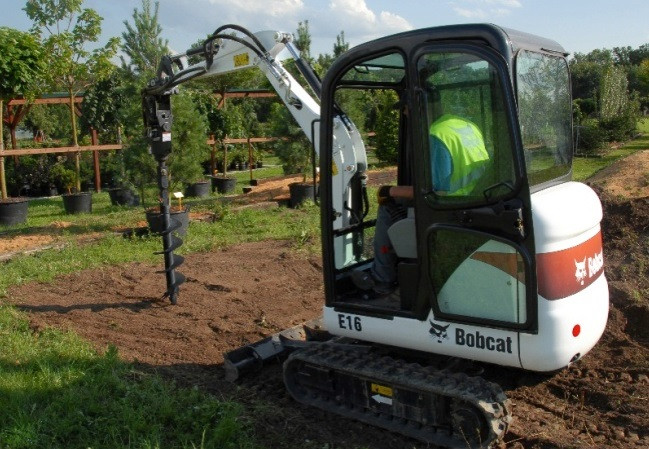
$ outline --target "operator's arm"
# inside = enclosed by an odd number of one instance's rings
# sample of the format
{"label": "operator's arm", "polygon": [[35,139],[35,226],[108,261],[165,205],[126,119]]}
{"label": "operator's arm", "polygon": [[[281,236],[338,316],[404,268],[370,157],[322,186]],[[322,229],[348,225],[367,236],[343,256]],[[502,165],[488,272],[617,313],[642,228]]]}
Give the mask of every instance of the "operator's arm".
{"label": "operator's arm", "polygon": [[414,191],[412,186],[402,185],[398,186],[382,185],[377,192],[378,205],[387,205],[395,202],[404,203],[410,202],[414,197]]}
{"label": "operator's arm", "polygon": [[410,200],[414,198],[414,191],[412,186],[400,185],[402,186],[391,186],[389,190],[389,194],[392,198],[399,199],[403,199]]}

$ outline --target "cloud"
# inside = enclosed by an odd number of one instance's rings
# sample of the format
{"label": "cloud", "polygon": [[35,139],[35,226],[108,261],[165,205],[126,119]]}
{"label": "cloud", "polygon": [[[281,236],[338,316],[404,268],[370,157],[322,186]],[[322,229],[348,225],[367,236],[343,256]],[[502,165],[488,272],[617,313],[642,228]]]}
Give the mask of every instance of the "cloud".
{"label": "cloud", "polygon": [[208,0],[210,4],[220,6],[234,14],[238,11],[246,13],[251,13],[257,15],[265,15],[275,17],[287,14],[292,14],[304,8],[304,4],[303,0],[247,0],[243,1],[231,0]]}
{"label": "cloud", "polygon": [[381,11],[377,13],[369,8],[365,0],[331,0],[329,4],[329,10],[331,14],[327,19],[329,24],[336,23],[339,29],[345,31],[345,35],[353,45],[382,36],[410,30],[414,28],[404,17],[389,11]]}
{"label": "cloud", "polygon": [[513,9],[522,7],[523,6],[520,0],[459,0],[451,3],[456,14],[466,18],[483,20],[494,17],[502,17],[510,14]]}
{"label": "cloud", "polygon": [[299,22],[308,20],[312,41],[311,54],[315,55],[322,53],[331,53],[337,34],[344,30],[346,41],[352,46],[383,36],[409,30],[415,28],[405,18],[389,10],[372,9],[365,0],[272,0],[174,0],[174,2],[160,2],[161,23],[172,48],[182,50],[211,33],[219,26],[226,24],[235,24],[243,26],[253,32],[269,29],[294,33]]}
{"label": "cloud", "polygon": [[471,9],[458,7],[453,7],[454,11],[459,15],[466,18],[477,19],[484,19],[487,17],[487,13],[483,10],[479,8],[475,9]]}

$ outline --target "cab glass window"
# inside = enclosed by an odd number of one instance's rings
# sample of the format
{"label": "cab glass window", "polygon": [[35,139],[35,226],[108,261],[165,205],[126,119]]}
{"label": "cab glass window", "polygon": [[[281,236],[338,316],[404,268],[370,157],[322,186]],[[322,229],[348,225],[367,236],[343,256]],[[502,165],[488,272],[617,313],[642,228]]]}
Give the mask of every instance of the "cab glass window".
{"label": "cab glass window", "polygon": [[430,233],[428,240],[429,252],[431,259],[429,274],[435,291],[435,296],[439,312],[444,315],[462,319],[497,322],[509,326],[517,326],[527,323],[526,265],[520,252],[510,244],[492,239],[489,235],[460,229],[439,229]]}
{"label": "cab glass window", "polygon": [[424,133],[428,142],[427,186],[431,193],[426,199],[434,204],[459,204],[492,201],[510,195],[516,182],[510,128],[506,110],[501,77],[496,67],[488,60],[477,54],[460,52],[433,52],[423,55],[418,61],[418,73],[420,85],[423,92],[425,112]]}
{"label": "cab glass window", "polygon": [[564,58],[522,50],[516,58],[516,70],[517,92],[519,107],[519,118],[523,142],[527,173],[531,187],[566,175],[570,172],[572,158],[572,136],[571,129],[572,121],[571,102],[568,66]]}

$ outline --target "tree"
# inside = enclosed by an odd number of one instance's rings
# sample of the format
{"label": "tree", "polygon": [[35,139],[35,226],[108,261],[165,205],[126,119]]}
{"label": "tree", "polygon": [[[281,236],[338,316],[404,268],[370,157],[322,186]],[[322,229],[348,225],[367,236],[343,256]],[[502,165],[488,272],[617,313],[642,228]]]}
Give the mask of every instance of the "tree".
{"label": "tree", "polygon": [[208,147],[206,142],[207,128],[207,123],[204,116],[200,114],[193,97],[189,91],[185,90],[171,98],[173,115],[173,149],[167,161],[170,175],[170,188],[174,189],[195,182],[202,176],[203,170],[201,163],[208,157]]}
{"label": "tree", "polygon": [[[30,34],[6,27],[0,27],[0,151],[4,151],[3,123],[4,101],[18,95],[23,95],[27,97],[33,97],[37,94],[40,77],[45,68],[44,55],[37,40]],[[0,156],[0,186],[1,196],[4,201],[7,197],[7,193],[4,163],[4,158]]]}
{"label": "tree", "polygon": [[[115,69],[110,60],[116,55],[119,39],[111,38],[105,46],[91,51],[86,48],[87,43],[97,42],[101,32],[101,17],[94,10],[80,8],[84,0],[27,0],[25,11],[34,24],[33,31],[38,34],[47,34],[44,44],[45,51],[49,56],[49,69],[50,85],[52,89],[64,88],[69,96],[70,119],[72,126],[73,145],[78,147],[78,140],[74,99],[77,94],[97,81],[105,78]],[[81,191],[80,168],[80,151],[75,154],[76,182],[77,191]]]}
{"label": "tree", "polygon": [[349,43],[345,41],[344,31],[341,31],[336,37],[336,41],[333,45],[333,55],[327,54],[321,54],[319,55],[315,64],[315,69],[319,76],[323,77],[335,59],[344,53],[349,50]]}
{"label": "tree", "polygon": [[122,33],[123,42],[121,46],[122,51],[129,57],[128,61],[121,55],[122,68],[135,79],[147,81],[154,76],[162,56],[168,53],[168,40],[161,38],[162,29],[158,21],[159,2],[156,1],[152,12],[150,0],[142,0],[141,12],[134,8],[132,16],[133,26],[124,20],[126,31]]}
{"label": "tree", "polygon": [[307,62],[312,63],[312,59],[310,51],[311,43],[311,37],[309,29],[309,21],[305,20],[304,22],[299,22],[296,32],[297,36],[295,36],[294,42],[296,46],[300,52],[300,56]]}
{"label": "tree", "polygon": [[399,136],[398,138],[399,122],[399,110],[393,106],[398,99],[397,94],[393,91],[377,91],[378,103],[378,113],[376,123],[376,155],[379,160],[384,162],[397,163]]}
{"label": "tree", "polygon": [[312,150],[311,145],[303,131],[298,125],[288,109],[283,104],[275,103],[271,106],[271,125],[273,136],[287,137],[287,140],[278,140],[273,144],[276,154],[281,160],[284,173],[289,174],[301,173],[305,182],[312,163]]}
{"label": "tree", "polygon": [[344,53],[349,50],[349,43],[345,42],[344,29],[336,37],[336,42],[333,47],[333,54],[334,58],[338,57]]}

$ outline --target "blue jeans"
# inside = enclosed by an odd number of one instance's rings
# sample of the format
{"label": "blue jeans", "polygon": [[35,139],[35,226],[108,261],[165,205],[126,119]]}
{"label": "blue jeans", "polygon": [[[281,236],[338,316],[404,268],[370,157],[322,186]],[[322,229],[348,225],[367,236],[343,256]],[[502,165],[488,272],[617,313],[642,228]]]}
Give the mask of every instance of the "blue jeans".
{"label": "blue jeans", "polygon": [[375,234],[373,243],[374,251],[374,262],[370,272],[377,282],[393,284],[397,279],[397,258],[388,235],[388,228],[396,221],[394,218],[396,208],[401,207],[393,204],[379,205],[377,215],[377,219],[375,227]]}

